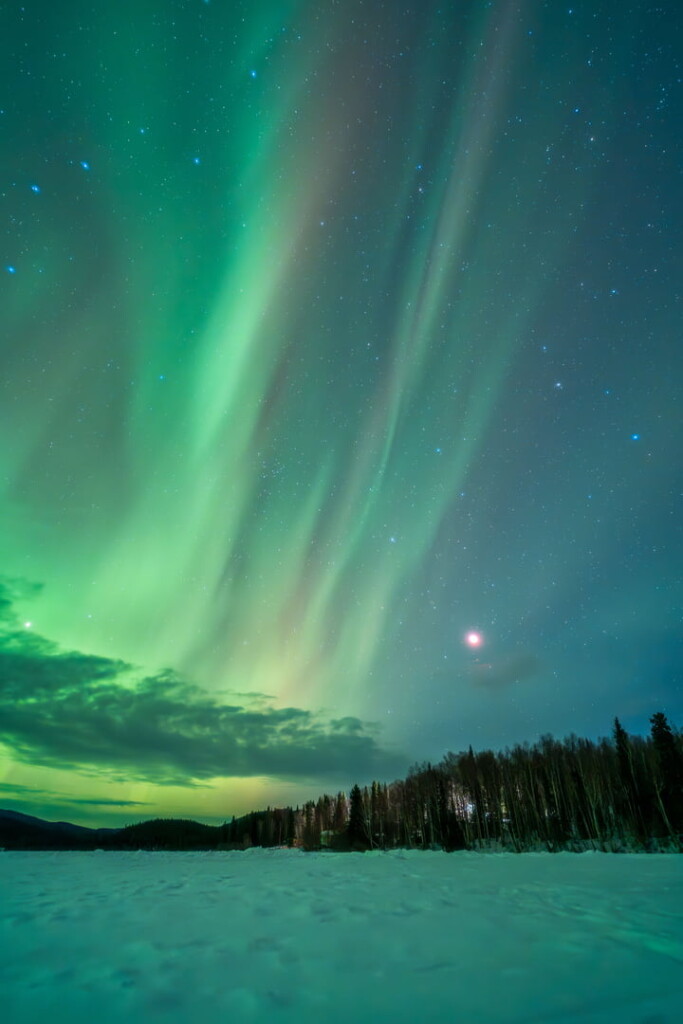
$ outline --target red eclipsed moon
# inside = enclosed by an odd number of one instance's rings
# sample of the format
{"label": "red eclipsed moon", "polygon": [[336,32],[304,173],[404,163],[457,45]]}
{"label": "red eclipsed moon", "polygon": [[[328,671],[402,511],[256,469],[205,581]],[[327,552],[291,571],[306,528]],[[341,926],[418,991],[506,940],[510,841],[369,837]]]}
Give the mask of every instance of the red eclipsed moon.
{"label": "red eclipsed moon", "polygon": [[483,642],[483,638],[480,632],[474,631],[469,631],[466,635],[465,640],[468,646],[473,648],[477,648],[481,646]]}

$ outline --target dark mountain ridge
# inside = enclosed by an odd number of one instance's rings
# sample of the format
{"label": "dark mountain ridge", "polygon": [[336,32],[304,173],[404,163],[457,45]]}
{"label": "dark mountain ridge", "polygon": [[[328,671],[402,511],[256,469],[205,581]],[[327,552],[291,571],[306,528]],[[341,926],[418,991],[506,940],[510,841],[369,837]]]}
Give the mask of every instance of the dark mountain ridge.
{"label": "dark mountain ridge", "polygon": [[53,822],[19,812],[7,809],[0,809],[0,845],[6,849],[86,849],[100,846],[109,839],[117,834],[121,830],[106,828],[93,829],[63,821]]}
{"label": "dark mountain ridge", "polygon": [[54,822],[7,809],[0,809],[0,847],[7,849],[30,850],[145,849],[214,849],[226,841],[225,826],[210,826],[184,819],[155,819],[120,828],[90,828],[62,821]]}

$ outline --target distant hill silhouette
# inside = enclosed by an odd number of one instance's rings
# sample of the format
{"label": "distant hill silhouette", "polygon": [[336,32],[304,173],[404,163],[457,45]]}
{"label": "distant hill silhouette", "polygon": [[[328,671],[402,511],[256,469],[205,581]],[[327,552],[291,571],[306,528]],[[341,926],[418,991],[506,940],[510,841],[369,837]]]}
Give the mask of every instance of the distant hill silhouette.
{"label": "distant hill silhouette", "polygon": [[134,824],[120,829],[102,828],[94,829],[65,822],[52,822],[11,810],[0,810],[0,848],[22,850],[77,850],[100,849],[116,850],[147,849],[152,850],[163,849],[172,850],[213,849],[227,845],[228,837],[228,826],[211,826],[184,819],[157,819]]}
{"label": "distant hill silhouette", "polygon": [[121,830],[105,828],[93,829],[63,821],[52,822],[11,810],[0,809],[0,847],[7,849],[42,849],[46,850],[67,849],[92,849],[108,845]]}
{"label": "distant hill silhouette", "polygon": [[112,848],[121,849],[172,849],[177,850],[200,849],[214,849],[227,841],[227,826],[211,826],[184,819],[154,819],[122,828],[111,841]]}

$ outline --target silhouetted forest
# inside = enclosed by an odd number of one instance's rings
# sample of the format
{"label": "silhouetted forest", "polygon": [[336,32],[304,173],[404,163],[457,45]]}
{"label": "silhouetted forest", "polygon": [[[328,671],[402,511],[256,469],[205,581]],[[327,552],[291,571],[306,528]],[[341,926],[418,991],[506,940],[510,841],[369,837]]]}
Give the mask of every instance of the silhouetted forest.
{"label": "silhouetted forest", "polygon": [[294,843],[306,849],[329,848],[343,850],[389,849],[398,847],[460,849],[552,850],[683,850],[683,737],[673,730],[662,712],[652,715],[649,737],[629,736],[615,718],[612,738],[595,742],[572,735],[560,742],[548,734],[532,745],[518,745],[499,753],[489,750],[448,753],[439,764],[414,765],[406,779],[387,784],[374,782],[368,787],[353,786],[349,794],[325,795],[301,808],[256,812],[227,825],[229,843],[265,846]]}
{"label": "silhouetted forest", "polygon": [[298,846],[306,850],[359,851],[402,847],[453,850],[463,849],[546,850],[683,850],[683,736],[673,729],[662,712],[653,715],[648,737],[629,736],[615,718],[612,737],[595,742],[572,735],[560,742],[548,734],[532,745],[518,745],[499,753],[489,750],[448,753],[440,763],[415,765],[404,780],[352,788],[349,794],[324,795],[297,808],[269,808],[237,818],[221,826],[208,826],[193,821],[156,819],[117,830],[91,830],[0,811],[0,846],[22,849],[243,849],[255,846]]}

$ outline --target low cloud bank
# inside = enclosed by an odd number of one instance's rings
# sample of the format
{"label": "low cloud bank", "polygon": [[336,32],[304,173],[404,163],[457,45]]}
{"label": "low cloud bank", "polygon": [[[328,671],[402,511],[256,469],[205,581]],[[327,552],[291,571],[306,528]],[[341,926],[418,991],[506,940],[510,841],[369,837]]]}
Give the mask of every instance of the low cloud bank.
{"label": "low cloud bank", "polygon": [[215,777],[273,776],[290,779],[388,777],[404,771],[405,762],[381,748],[364,723],[355,718],[329,720],[313,712],[293,707],[276,708],[259,697],[252,707],[242,694],[235,704],[225,704],[169,669],[150,676],[140,676],[132,666],[122,661],[61,649],[55,643],[19,626],[12,608],[12,587],[0,582],[0,738],[22,762],[66,769],[92,769],[121,780],[143,780],[166,785],[196,785]]}

